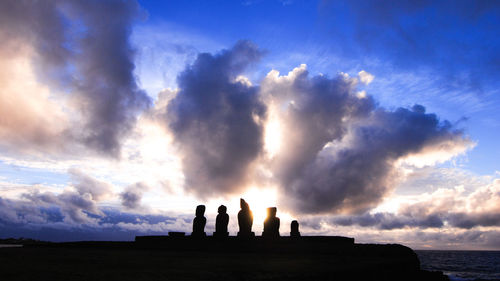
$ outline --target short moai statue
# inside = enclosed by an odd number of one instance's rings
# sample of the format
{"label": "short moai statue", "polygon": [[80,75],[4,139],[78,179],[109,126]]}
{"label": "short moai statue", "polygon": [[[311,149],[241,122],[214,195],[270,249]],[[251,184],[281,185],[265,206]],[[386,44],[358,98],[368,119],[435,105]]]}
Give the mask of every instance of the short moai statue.
{"label": "short moai statue", "polygon": [[291,229],[290,236],[293,237],[299,237],[301,236],[299,230],[299,224],[297,220],[293,220],[291,223]]}
{"label": "short moai statue", "polygon": [[206,218],[204,217],[205,207],[204,205],[198,205],[196,209],[196,216],[193,221],[193,231],[191,235],[193,237],[202,237],[206,236],[206,233],[204,232],[204,228],[206,224]]}
{"label": "short moai statue", "polygon": [[253,223],[253,216],[252,212],[249,207],[248,203],[243,199],[240,199],[240,205],[241,209],[238,213],[238,220],[239,228],[238,237],[254,237],[255,233],[251,231],[251,230]]}
{"label": "short moai statue", "polygon": [[267,217],[264,222],[264,232],[263,230],[262,236],[266,238],[276,238],[280,236],[279,231],[280,224],[280,220],[277,216],[276,218],[277,208],[275,207],[269,207],[271,208],[267,208]]}
{"label": "short moai statue", "polygon": [[227,209],[226,206],[222,205],[218,207],[218,214],[216,218],[216,224],[215,228],[216,230],[213,234],[214,237],[228,237],[229,235],[228,229],[229,217],[227,213]]}

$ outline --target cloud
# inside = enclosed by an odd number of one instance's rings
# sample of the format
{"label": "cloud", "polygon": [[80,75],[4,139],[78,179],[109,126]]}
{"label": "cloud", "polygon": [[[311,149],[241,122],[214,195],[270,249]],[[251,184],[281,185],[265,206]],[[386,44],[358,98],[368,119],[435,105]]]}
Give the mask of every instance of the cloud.
{"label": "cloud", "polygon": [[[127,213],[121,212],[115,209],[102,209],[102,215],[95,224],[70,224],[63,222],[61,211],[59,208],[46,208],[31,205],[36,214],[43,219],[39,220],[35,219],[26,212],[23,220],[12,220],[8,217],[0,216],[0,226],[2,227],[1,238],[16,237],[27,237],[47,241],[61,242],[66,241],[88,241],[95,240],[118,241],[133,241],[136,235],[165,235],[170,231],[185,231],[189,229],[191,221],[180,218],[176,219],[166,215],[143,215],[132,213]],[[4,210],[8,209],[12,212],[20,212],[22,208],[26,208],[27,204],[20,201],[8,200],[0,198],[0,214],[4,214]]]}
{"label": "cloud", "polygon": [[[102,239],[109,239],[115,237],[123,237],[119,240],[131,240],[136,233],[164,234],[170,230],[188,230],[192,218],[181,215],[175,219],[169,216],[131,213],[125,213],[114,207],[105,207],[101,205],[112,193],[111,185],[93,178],[77,170],[70,170],[74,183],[60,192],[40,192],[41,186],[32,186],[29,192],[22,193],[19,199],[9,199],[0,197],[0,225],[2,229],[2,236],[12,233],[30,233],[32,238],[46,237],[43,239],[65,241],[76,239],[73,235],[65,237],[60,233],[76,232],[81,239],[87,240],[99,232],[107,234],[98,236]],[[120,194],[124,201],[123,204],[127,207],[138,209],[142,193],[149,188],[144,183],[137,183],[126,188],[124,192]],[[128,234],[113,234],[111,230],[123,232],[128,232]],[[33,233],[33,230],[39,230],[43,233]],[[135,197],[129,194],[135,193]]]}
{"label": "cloud", "polygon": [[[66,100],[64,106],[60,106],[59,112],[66,112],[70,124],[61,129],[49,129],[50,126],[57,125],[57,118],[53,118],[53,105],[47,109],[47,113],[32,110],[31,102],[27,104],[17,98],[6,100],[0,96],[0,107],[13,106],[19,111],[28,110],[29,115],[21,121],[14,113],[8,111],[7,122],[2,121],[0,128],[8,131],[3,134],[10,135],[14,125],[18,124],[41,123],[41,128],[31,134],[33,125],[21,131],[29,137],[34,134],[40,137],[30,137],[27,142],[39,144],[48,139],[45,143],[53,143],[59,138],[64,140],[59,143],[81,143],[95,151],[116,157],[120,155],[121,140],[130,132],[134,125],[138,114],[149,107],[150,101],[146,94],[139,89],[133,73],[134,67],[133,61],[135,53],[129,42],[132,25],[140,16],[138,3],[131,1],[40,1],[36,2],[7,0],[0,3],[0,38],[4,43],[0,50],[0,56],[4,57],[11,53],[16,54],[17,49],[30,51],[27,58],[43,84],[50,87],[51,98]],[[54,91],[71,92],[70,97],[52,96]],[[49,102],[47,97],[35,97],[39,106]],[[15,92],[7,92],[6,95],[15,95]],[[41,117],[42,122],[36,121],[36,117]],[[36,92],[29,95],[36,96]],[[9,80],[9,76],[3,78]]]}
{"label": "cloud", "polygon": [[[88,193],[81,194],[73,191],[65,191],[60,194],[56,194],[49,192],[40,193],[40,192],[36,190],[30,193],[23,194],[22,198],[31,202],[33,208],[45,207],[46,208],[55,207],[59,209],[64,222],[69,225],[76,224],[95,224],[97,220],[88,214],[99,216],[103,213],[97,208],[97,202],[93,200],[91,195]],[[19,216],[23,216],[23,211],[18,209],[18,205],[14,203],[13,207],[15,211]],[[44,215],[40,215],[40,219],[47,219]],[[30,220],[25,223],[31,222]]]}
{"label": "cloud", "polygon": [[[447,121],[441,121],[435,114],[427,113],[424,106],[416,105],[411,108],[399,108],[391,111],[380,107],[371,95],[358,96],[358,80],[342,73],[333,78],[322,75],[310,77],[304,64],[282,77],[273,69],[260,83],[260,87],[255,86],[240,73],[261,56],[261,52],[249,42],[241,41],[230,50],[225,50],[216,55],[203,54],[178,77],[179,90],[161,92],[153,114],[154,118],[165,120],[181,155],[186,190],[204,198],[238,193],[247,188],[251,178],[253,183],[280,187],[280,204],[293,212],[310,213],[362,213],[378,205],[384,197],[393,190],[401,172],[399,168],[402,164],[418,167],[444,162],[470,148],[473,144],[463,132]],[[367,72],[359,72],[367,84],[372,77]],[[261,175],[256,173],[255,166],[264,171]]]}
{"label": "cloud", "polygon": [[361,213],[376,206],[393,188],[398,175],[396,164],[399,159],[432,151],[439,152],[437,159],[443,161],[467,149],[472,144],[461,130],[454,128],[449,121],[440,121],[435,114],[427,113],[424,106],[415,105],[411,109],[401,108],[391,111],[379,107],[371,96],[359,97],[356,93],[356,81],[345,74],[341,74],[334,78],[323,76],[310,77],[304,65],[295,69],[286,76],[281,76],[275,71],[271,71],[261,84],[262,94],[267,100],[280,123],[282,130],[280,151],[272,161],[271,166],[281,188],[281,203],[298,212],[313,213]]}
{"label": "cloud", "polygon": [[19,50],[18,54],[7,55],[0,50],[0,63],[2,67],[0,71],[0,110],[1,114],[0,123],[0,148],[6,151],[15,151],[27,154],[42,150],[55,152],[64,146],[63,135],[68,126],[68,120],[57,103],[50,99],[50,90],[46,86],[36,82],[36,78],[28,61],[22,54],[32,52],[27,50]]}
{"label": "cloud", "polygon": [[248,174],[252,164],[262,151],[263,145],[263,122],[266,116],[266,108],[259,98],[257,88],[237,78],[249,65],[255,62],[261,57],[262,53],[256,46],[247,41],[240,41],[231,49],[223,51],[216,55],[205,53],[200,54],[194,63],[181,73],[178,79],[180,89],[176,96],[169,102],[165,118],[174,137],[175,142],[180,148],[183,170],[186,177],[186,189],[202,196],[233,193],[241,191],[248,178]]}
{"label": "cloud", "polygon": [[366,85],[370,84],[373,80],[374,80],[375,76],[363,70],[359,72],[358,75],[361,82],[362,83]]}
{"label": "cloud", "polygon": [[441,188],[431,193],[425,193],[420,196],[419,202],[404,204],[402,205],[399,211],[401,214],[413,216],[414,217],[439,216],[451,226],[453,227],[469,229],[476,227],[500,226],[500,179],[495,179],[490,183],[477,188],[469,193],[462,187],[458,187],[451,189],[447,189]]}
{"label": "cloud", "polygon": [[140,207],[141,200],[145,191],[146,191],[150,188],[149,187],[143,183],[136,183],[136,184],[129,186],[121,193],[120,192],[120,197],[122,205],[128,209],[136,209]]}
{"label": "cloud", "polygon": [[347,226],[357,226],[369,228],[375,228],[384,230],[401,229],[407,228],[410,229],[416,228],[423,229],[433,228],[446,229],[470,229],[482,227],[500,227],[500,180],[496,179],[488,184],[478,187],[472,192],[467,192],[464,188],[459,186],[454,188],[440,188],[433,192],[420,194],[416,199],[400,204],[397,212],[380,212],[366,213],[359,215],[326,216],[321,219],[312,220],[308,219],[308,225],[318,228],[323,223],[334,225]]}
{"label": "cloud", "polygon": [[330,220],[330,223],[337,225],[348,226],[357,225],[357,226],[374,228],[386,230],[399,229],[408,227],[411,228],[439,228],[443,226],[443,221],[438,215],[429,216],[422,218],[414,218],[410,216],[404,216],[391,213],[380,213],[370,214],[369,213],[359,216],[346,216],[336,217]]}
{"label": "cloud", "polygon": [[113,187],[109,184],[105,182],[97,180],[85,174],[79,170],[75,169],[71,169],[68,171],[71,176],[73,183],[74,181],[74,186],[78,193],[82,195],[86,194],[90,194],[93,200],[99,201],[109,197],[113,192]]}
{"label": "cloud", "polygon": [[69,172],[74,183],[59,193],[47,191],[41,192],[35,187],[29,192],[21,194],[21,198],[25,200],[19,202],[11,201],[11,207],[18,216],[24,216],[23,211],[24,207],[19,206],[30,206],[31,213],[36,214],[40,220],[48,219],[45,215],[36,210],[40,208],[56,208],[60,210],[63,221],[69,224],[95,224],[98,220],[95,218],[103,215],[102,211],[98,208],[98,203],[107,198],[110,198],[113,194],[113,188],[110,184],[91,177],[76,169],[71,169]]}

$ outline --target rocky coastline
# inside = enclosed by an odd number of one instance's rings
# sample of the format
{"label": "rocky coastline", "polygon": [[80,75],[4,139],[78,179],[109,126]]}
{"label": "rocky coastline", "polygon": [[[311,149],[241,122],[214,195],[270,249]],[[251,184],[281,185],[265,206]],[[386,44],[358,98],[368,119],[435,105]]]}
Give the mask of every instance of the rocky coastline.
{"label": "rocky coastline", "polygon": [[431,280],[448,280],[447,276],[440,272],[422,271],[418,257],[412,249],[398,244],[355,244],[353,238],[334,236],[315,236],[264,238],[260,236],[251,238],[231,237],[219,238],[211,236],[199,237],[184,236],[178,233],[173,233],[169,236],[137,236],[133,242],[113,242],[97,241],[54,243],[30,243],[21,248],[1,248],[0,263],[2,270],[3,280],[184,280]]}

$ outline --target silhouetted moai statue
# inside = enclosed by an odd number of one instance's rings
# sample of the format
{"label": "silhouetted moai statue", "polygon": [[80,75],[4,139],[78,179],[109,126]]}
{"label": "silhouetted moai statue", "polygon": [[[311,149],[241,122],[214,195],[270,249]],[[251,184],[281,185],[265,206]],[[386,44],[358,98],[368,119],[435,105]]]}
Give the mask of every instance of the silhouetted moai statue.
{"label": "silhouetted moai statue", "polygon": [[204,228],[206,224],[206,218],[204,217],[205,207],[204,205],[198,205],[196,209],[196,216],[193,221],[193,231],[191,235],[191,236],[196,237],[202,237],[206,236],[206,233],[204,232]]}
{"label": "silhouetted moai statue", "polygon": [[238,222],[240,231],[238,232],[238,236],[241,237],[253,237],[256,235],[251,230],[253,222],[253,216],[252,212],[249,207],[248,203],[243,199],[240,199],[240,205],[241,209],[238,213]]}
{"label": "silhouetted moai statue", "polygon": [[276,238],[280,236],[279,231],[280,224],[280,220],[277,216],[276,218],[277,208],[275,207],[269,207],[271,208],[267,208],[267,217],[264,222],[264,230],[262,234],[263,237],[270,238]]}
{"label": "silhouetted moai statue", "polygon": [[293,237],[299,237],[301,236],[299,230],[299,224],[297,220],[293,220],[291,223],[291,229],[290,236]]}
{"label": "silhouetted moai statue", "polygon": [[218,214],[216,218],[216,224],[215,228],[216,230],[213,234],[214,237],[228,237],[229,234],[228,229],[229,216],[228,215],[226,206],[222,205],[218,207]]}

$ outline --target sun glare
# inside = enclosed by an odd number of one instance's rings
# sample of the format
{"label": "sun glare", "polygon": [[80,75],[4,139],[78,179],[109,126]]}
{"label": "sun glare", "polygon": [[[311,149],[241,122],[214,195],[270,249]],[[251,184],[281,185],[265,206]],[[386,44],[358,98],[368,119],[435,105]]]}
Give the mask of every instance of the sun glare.
{"label": "sun glare", "polygon": [[277,118],[273,118],[272,113],[270,119],[267,123],[265,127],[265,150],[269,155],[270,158],[272,158],[279,152],[281,143],[281,128],[279,120]]}
{"label": "sun glare", "polygon": [[267,207],[276,207],[277,201],[277,194],[275,189],[264,189],[252,188],[245,192],[241,197],[249,204],[251,209],[253,213],[255,229],[259,229],[263,223],[267,215]]}

